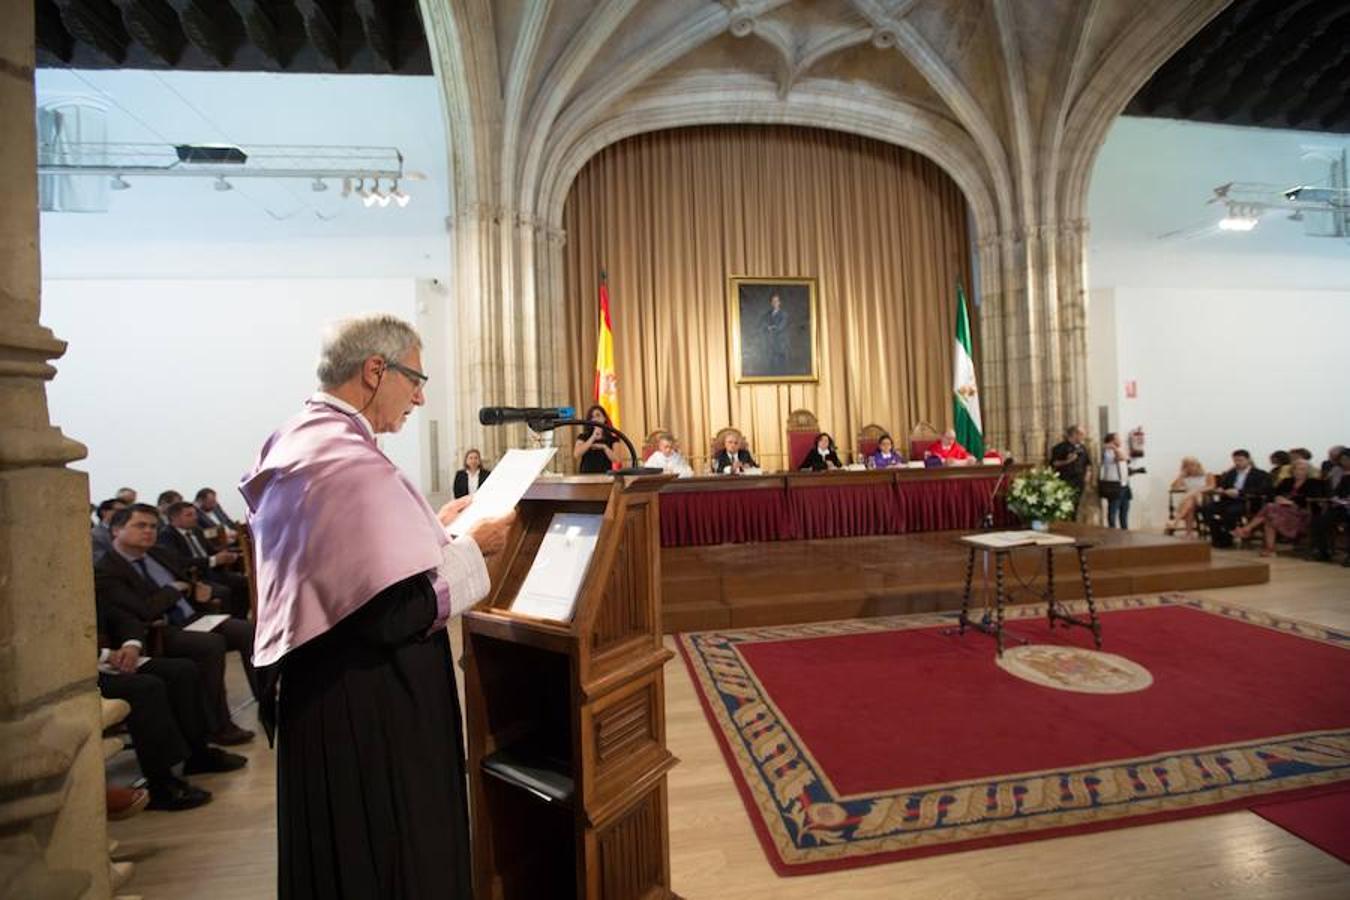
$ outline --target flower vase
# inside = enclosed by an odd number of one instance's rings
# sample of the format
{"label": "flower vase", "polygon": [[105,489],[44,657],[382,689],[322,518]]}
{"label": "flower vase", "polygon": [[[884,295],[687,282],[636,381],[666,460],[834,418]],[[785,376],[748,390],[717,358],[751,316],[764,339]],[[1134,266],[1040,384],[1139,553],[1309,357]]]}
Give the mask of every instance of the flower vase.
{"label": "flower vase", "polygon": [[1033,519],[1030,524],[1032,530],[1039,532],[1049,532],[1049,523],[1039,519]]}

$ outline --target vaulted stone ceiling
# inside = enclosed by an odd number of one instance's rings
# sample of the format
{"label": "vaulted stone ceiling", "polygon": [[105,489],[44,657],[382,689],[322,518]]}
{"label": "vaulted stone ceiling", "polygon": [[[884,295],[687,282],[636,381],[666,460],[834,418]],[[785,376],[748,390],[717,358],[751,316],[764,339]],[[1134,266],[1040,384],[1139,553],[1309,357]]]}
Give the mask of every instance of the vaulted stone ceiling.
{"label": "vaulted stone ceiling", "polygon": [[986,426],[996,445],[1042,453],[1046,438],[1069,421],[1086,417],[1084,204],[1093,161],[1111,123],[1151,75],[1230,0],[494,0],[422,0],[424,23],[444,91],[455,177],[456,290],[463,331],[485,337],[464,359],[462,420],[468,428],[478,396],[555,398],[562,380],[553,334],[562,286],[562,207],[577,170],[603,146],[645,131],[707,123],[783,123],[847,131],[909,147],[937,161],[961,187],[972,208],[979,262]]}

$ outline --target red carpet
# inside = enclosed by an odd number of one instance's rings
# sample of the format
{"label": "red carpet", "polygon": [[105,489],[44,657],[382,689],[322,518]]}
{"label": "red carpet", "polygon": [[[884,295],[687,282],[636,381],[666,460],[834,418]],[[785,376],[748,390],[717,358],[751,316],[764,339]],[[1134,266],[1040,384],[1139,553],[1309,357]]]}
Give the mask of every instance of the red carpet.
{"label": "red carpet", "polygon": [[1300,838],[1350,864],[1350,790],[1342,790],[1330,794],[1298,800],[1264,804],[1253,807],[1252,811]]}
{"label": "red carpet", "polygon": [[[995,665],[992,640],[982,635],[943,636],[948,617],[928,616],[681,635],[681,648],[770,861],[781,874],[795,874],[1248,807],[1272,799],[1306,795],[1350,778],[1350,644],[1345,635],[1241,610],[1175,597],[1111,602],[1103,615],[1104,651],[1138,664],[1152,674],[1153,685],[1133,693],[1087,694],[1049,688],[1018,678]],[[1009,630],[1040,644],[1092,647],[1087,631],[1049,631],[1036,609],[1018,610]]]}

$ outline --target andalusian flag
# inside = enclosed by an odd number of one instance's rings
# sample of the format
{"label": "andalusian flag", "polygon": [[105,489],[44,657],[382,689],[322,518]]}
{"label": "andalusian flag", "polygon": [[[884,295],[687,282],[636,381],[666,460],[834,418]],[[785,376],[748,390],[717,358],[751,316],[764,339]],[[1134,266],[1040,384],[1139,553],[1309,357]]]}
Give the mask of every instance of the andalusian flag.
{"label": "andalusian flag", "polygon": [[600,319],[595,371],[594,394],[594,402],[604,408],[608,414],[614,428],[620,428],[620,422],[617,392],[617,375],[615,369],[612,327],[606,273],[602,271],[599,289]]}
{"label": "andalusian flag", "polygon": [[970,329],[965,294],[959,283],[957,289],[957,310],[954,364],[954,409],[956,440],[978,460],[984,456],[984,444]]}

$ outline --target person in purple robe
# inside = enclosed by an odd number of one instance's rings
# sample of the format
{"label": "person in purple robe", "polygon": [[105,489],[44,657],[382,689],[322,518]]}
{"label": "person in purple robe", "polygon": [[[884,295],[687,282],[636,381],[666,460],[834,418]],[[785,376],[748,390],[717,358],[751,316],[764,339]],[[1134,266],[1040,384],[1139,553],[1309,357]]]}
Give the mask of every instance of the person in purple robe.
{"label": "person in purple robe", "polygon": [[515,515],[486,521],[453,541],[445,529],[472,499],[454,500],[435,513],[409,479],[380,450],[375,435],[397,431],[424,400],[420,340],[412,326],[392,316],[378,315],[342,321],[326,336],[318,369],[320,391],[265,441],[257,461],[240,485],[257,552],[258,606],[254,661],[262,684],[259,718],[277,750],[278,892],[279,898],[471,898],[472,884],[461,719],[446,622],[486,596],[490,586],[484,558],[502,549]]}

